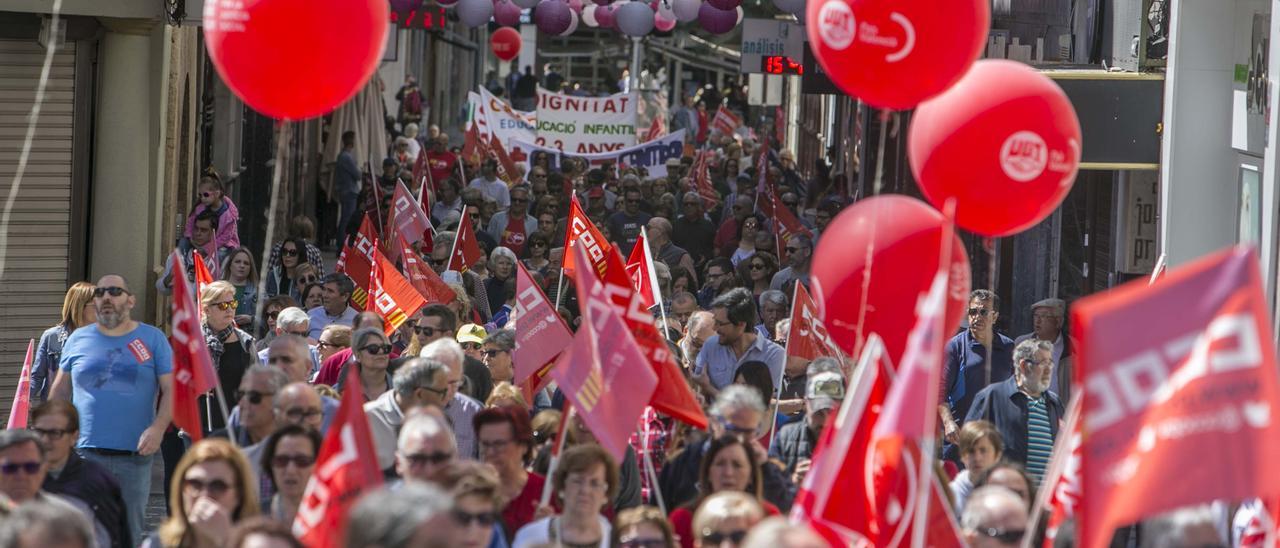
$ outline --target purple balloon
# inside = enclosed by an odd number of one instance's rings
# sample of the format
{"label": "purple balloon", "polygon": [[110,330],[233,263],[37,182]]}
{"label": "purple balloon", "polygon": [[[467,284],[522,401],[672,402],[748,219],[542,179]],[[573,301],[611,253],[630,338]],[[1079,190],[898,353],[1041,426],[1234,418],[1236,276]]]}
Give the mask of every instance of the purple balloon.
{"label": "purple balloon", "polygon": [[537,26],[543,33],[558,35],[566,31],[572,22],[571,8],[564,0],[542,0],[535,9],[534,19]]}
{"label": "purple balloon", "polygon": [[672,10],[677,20],[681,22],[690,22],[697,19],[701,4],[701,0],[673,0],[672,5]]}
{"label": "purple balloon", "polygon": [[581,14],[584,4],[584,0],[568,0],[569,7],[577,14]]}
{"label": "purple balloon", "polygon": [[609,29],[615,28],[616,20],[615,14],[616,10],[613,4],[608,5],[598,6],[595,12],[595,18],[599,27]]}
{"label": "purple balloon", "polygon": [[455,8],[461,22],[468,27],[474,28],[487,23],[492,16],[494,7],[491,0],[460,0]]}
{"label": "purple balloon", "polygon": [[730,11],[742,4],[741,0],[706,0],[706,3],[720,10]]}
{"label": "purple balloon", "polygon": [[611,4],[615,1],[613,0],[593,0],[594,3],[598,5],[603,6]]}
{"label": "purple balloon", "polygon": [[522,10],[520,7],[509,0],[497,0],[494,4],[494,11],[493,18],[498,25],[512,27],[518,27]]}
{"label": "purple balloon", "polygon": [[707,31],[714,34],[721,34],[729,32],[736,26],[738,17],[735,7],[728,10],[717,9],[708,2],[704,2],[699,9],[698,20],[701,26]]}

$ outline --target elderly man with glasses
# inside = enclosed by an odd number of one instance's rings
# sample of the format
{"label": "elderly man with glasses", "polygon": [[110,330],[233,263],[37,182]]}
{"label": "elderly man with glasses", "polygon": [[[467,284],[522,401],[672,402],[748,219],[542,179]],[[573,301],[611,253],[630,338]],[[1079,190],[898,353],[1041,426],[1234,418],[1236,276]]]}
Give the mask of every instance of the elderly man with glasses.
{"label": "elderly man with glasses", "polygon": [[994,329],[999,316],[999,296],[983,288],[971,291],[967,310],[968,328],[950,339],[945,346],[945,359],[942,372],[938,410],[946,443],[944,447],[944,458],[958,462],[959,456],[956,444],[960,424],[956,421],[967,416],[975,395],[990,384],[1002,382],[1013,375],[1013,340]]}
{"label": "elderly man with glasses", "polygon": [[1055,374],[1051,380],[1050,390],[1059,395],[1063,401],[1069,401],[1072,370],[1073,341],[1063,331],[1065,315],[1065,301],[1055,298],[1047,298],[1032,304],[1030,308],[1032,313],[1034,330],[1015,339],[1015,344],[1032,339],[1049,342],[1053,345],[1053,359]]}
{"label": "elderly man with glasses", "polygon": [[1013,355],[1016,366],[1014,375],[1005,381],[987,387],[977,393],[964,421],[985,420],[995,425],[1004,443],[1004,455],[1006,460],[1024,465],[1031,476],[1039,481],[1045,473],[1058,431],[1059,424],[1064,416],[1064,405],[1057,395],[1048,389],[1053,376],[1052,345],[1046,341],[1028,340],[1018,344]]}
{"label": "elderly man with glasses", "polygon": [[432,406],[443,409],[448,402],[449,391],[449,372],[446,365],[436,360],[421,358],[412,358],[393,375],[392,388],[374,400],[363,405],[368,420],[377,455],[379,469],[390,475],[394,473],[396,441],[401,427],[407,414],[414,409],[426,406]]}

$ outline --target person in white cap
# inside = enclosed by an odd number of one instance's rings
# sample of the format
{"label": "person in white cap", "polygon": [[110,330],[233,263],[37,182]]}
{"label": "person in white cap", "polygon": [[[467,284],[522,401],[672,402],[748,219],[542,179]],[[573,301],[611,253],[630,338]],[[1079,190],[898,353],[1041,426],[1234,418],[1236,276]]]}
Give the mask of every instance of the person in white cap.
{"label": "person in white cap", "polygon": [[829,417],[838,411],[845,394],[844,378],[838,373],[832,372],[821,372],[809,378],[807,383],[804,402],[805,414],[802,420],[797,420],[783,426],[772,441],[769,451],[769,457],[780,460],[785,466],[786,473],[791,476],[794,483],[799,484],[808,470],[814,447]]}
{"label": "person in white cap", "polygon": [[1065,301],[1055,298],[1048,298],[1035,303],[1030,306],[1033,316],[1034,331],[1015,338],[1015,345],[1031,338],[1052,343],[1053,347],[1052,356],[1055,368],[1055,374],[1051,380],[1050,390],[1059,395],[1063,401],[1068,401],[1070,397],[1072,343],[1062,331],[1065,319]]}

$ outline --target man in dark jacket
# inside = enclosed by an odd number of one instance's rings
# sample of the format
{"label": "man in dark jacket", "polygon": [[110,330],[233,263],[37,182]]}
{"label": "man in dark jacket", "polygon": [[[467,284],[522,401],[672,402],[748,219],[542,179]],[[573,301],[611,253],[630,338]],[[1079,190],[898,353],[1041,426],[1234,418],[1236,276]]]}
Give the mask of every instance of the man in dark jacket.
{"label": "man in dark jacket", "polygon": [[1047,467],[1064,409],[1062,402],[1049,388],[1053,374],[1052,342],[1031,339],[1018,344],[1013,353],[1015,365],[1014,375],[1006,381],[986,387],[976,395],[964,422],[981,419],[993,423],[1001,434],[1004,444],[1004,455],[1007,460],[1023,464],[1037,482],[1041,479]]}
{"label": "man in dark jacket", "polygon": [[30,430],[40,437],[47,450],[46,461],[48,472],[42,484],[42,490],[81,503],[91,511],[95,519],[94,530],[105,531],[113,548],[134,547],[130,534],[123,497],[115,477],[101,465],[84,459],[71,449],[79,435],[79,416],[75,407],[64,400],[51,400],[34,408],[30,418]]}
{"label": "man in dark jacket", "polygon": [[795,484],[799,484],[808,470],[814,447],[830,415],[839,411],[839,407],[845,394],[844,381],[840,374],[832,372],[824,372],[815,375],[808,380],[805,393],[805,419],[784,425],[773,439],[769,453],[770,458],[780,460],[785,466],[785,471]]}
{"label": "man in dark jacket", "polygon": [[697,497],[700,481],[700,464],[713,438],[728,434],[746,438],[747,444],[756,453],[757,461],[762,463],[763,487],[764,499],[778,508],[784,514],[789,511],[796,492],[795,484],[791,482],[782,468],[775,463],[767,460],[767,454],[755,437],[767,408],[755,390],[744,385],[729,385],[719,392],[710,412],[710,425],[711,437],[687,446],[663,467],[659,480],[662,495],[668,509],[675,508]]}

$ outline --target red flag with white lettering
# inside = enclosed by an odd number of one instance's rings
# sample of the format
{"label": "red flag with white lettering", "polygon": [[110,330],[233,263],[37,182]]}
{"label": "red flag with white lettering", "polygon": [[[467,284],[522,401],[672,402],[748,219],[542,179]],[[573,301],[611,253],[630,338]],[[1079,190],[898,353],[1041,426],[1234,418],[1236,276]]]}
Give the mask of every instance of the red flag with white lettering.
{"label": "red flag with white lettering", "polygon": [[1080,466],[1082,435],[1080,428],[1080,399],[1078,390],[1076,394],[1069,402],[1064,424],[1060,431],[1069,434],[1059,438],[1055,443],[1053,460],[1040,490],[1038,497],[1045,500],[1045,507],[1049,513],[1044,541],[1044,548],[1052,548],[1059,527],[1074,515],[1080,500]]}
{"label": "red flag with white lettering", "polygon": [[430,238],[433,234],[433,228],[429,218],[413,195],[409,191],[402,182],[397,181],[391,206],[391,227],[409,243],[413,244],[425,238]]}
{"label": "red flag with white lettering", "polygon": [[[173,277],[172,324],[170,343],[173,350],[173,403],[172,422],[191,436],[194,442],[201,439],[203,426],[197,401],[199,396],[213,389],[217,382],[217,374],[212,363],[199,317],[199,306],[186,277],[180,274]],[[172,258],[177,272],[185,271],[180,254],[175,250]]]}
{"label": "red flag with white lettering", "polygon": [[553,304],[530,275],[521,261],[517,261],[516,305],[510,320],[519,324],[513,353],[514,371],[514,384],[519,385],[538,371],[572,343],[574,335],[554,308]]}
{"label": "red flag with white lettering", "polygon": [[454,292],[426,262],[414,251],[413,247],[405,243],[403,238],[397,238],[406,277],[410,284],[426,299],[427,303],[447,304],[456,298]]}
{"label": "red flag with white lettering", "polygon": [[384,319],[384,330],[388,337],[410,317],[416,314],[427,303],[422,295],[397,271],[392,263],[380,252],[375,250],[375,265],[371,272],[366,291],[373,297],[370,309]]}
{"label": "red flag with white lettering", "polygon": [[343,545],[348,512],[361,495],[378,487],[382,482],[382,474],[377,465],[377,460],[369,425],[363,409],[363,392],[356,367],[350,367],[348,371],[341,403],[320,449],[313,472],[308,482],[292,526],[292,532],[302,543],[311,548],[338,548]]}
{"label": "red flag with white lettering", "polygon": [[646,251],[647,241],[647,233],[642,229],[641,235],[637,240],[635,245],[631,251],[626,263],[625,269],[633,287],[641,299],[644,308],[651,308],[657,304],[655,293],[656,288],[652,282],[652,267]]}
{"label": "red flag with white lettering", "polygon": [[581,208],[576,195],[572,195],[571,200],[570,211],[568,217],[562,264],[562,269],[566,276],[572,276],[575,271],[575,255],[572,251],[581,243],[586,248],[587,254],[598,275],[603,276],[608,252],[612,246],[606,240]]}
{"label": "red flag with white lettering", "polygon": [[742,120],[736,115],[731,112],[722,104],[714,115],[711,124],[711,130],[718,131],[725,135],[732,135],[742,124]]}
{"label": "red flag with white lettering", "polygon": [[830,337],[814,302],[804,284],[796,283],[793,292],[791,319],[786,348],[787,355],[812,360],[821,356],[840,357],[843,353]]}
{"label": "red flag with white lettering", "polygon": [[[658,378],[647,364],[644,356],[627,326],[609,301],[600,281],[590,271],[580,270],[574,276],[582,312],[582,323],[573,339],[573,343],[562,355],[550,373],[601,445],[620,461],[624,457],[630,435],[658,383]],[[580,246],[574,250],[579,260],[588,261],[584,248]]]}
{"label": "red flag with white lettering", "polygon": [[609,249],[606,271],[597,287],[606,294],[615,311],[625,322],[658,378],[660,383],[650,402],[654,408],[685,423],[705,429],[708,423],[695,395],[687,382],[668,347],[666,340],[655,325],[653,316],[643,305],[642,300],[631,286],[621,257],[616,247]]}
{"label": "red flag with white lettering", "polygon": [[464,217],[456,232],[448,269],[460,272],[465,272],[472,266],[484,259],[483,253],[480,247],[471,222]]}
{"label": "red flag with white lettering", "polygon": [[1158,284],[1132,283],[1081,300],[1073,307],[1073,330],[1080,342],[1077,352],[1077,385],[1084,387],[1082,398],[1081,497],[1076,516],[1080,546],[1103,547],[1111,537],[1113,528],[1177,508],[1213,500],[1271,499],[1280,495],[1280,430],[1280,383],[1256,252],[1252,247],[1238,245],[1172,270]]}
{"label": "red flag with white lettering", "polygon": [[354,238],[351,246],[344,246],[340,262],[341,267],[340,271],[346,274],[353,282],[355,287],[350,300],[359,309],[365,309],[368,298],[366,290],[373,263],[373,253],[377,246],[378,233],[370,217],[366,213]]}

